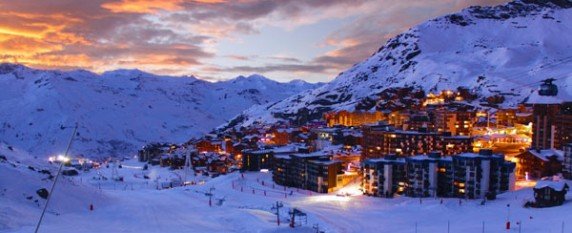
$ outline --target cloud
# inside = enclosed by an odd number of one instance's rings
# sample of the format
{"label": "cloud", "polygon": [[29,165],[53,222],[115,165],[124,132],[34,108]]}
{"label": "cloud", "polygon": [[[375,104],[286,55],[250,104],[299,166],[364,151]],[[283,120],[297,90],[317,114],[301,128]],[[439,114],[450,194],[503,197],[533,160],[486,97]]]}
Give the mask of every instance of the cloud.
{"label": "cloud", "polygon": [[117,1],[105,3],[100,6],[114,13],[154,13],[161,10],[168,11],[176,10],[180,10],[181,8],[180,4],[184,1],[180,0],[170,1],[160,0],[120,0],[122,1]]}
{"label": "cloud", "polygon": [[[181,31],[174,28],[165,27],[147,14],[142,14],[154,10],[173,10],[177,4],[164,1],[110,1],[94,0],[86,1],[64,0],[48,0],[42,1],[21,0],[9,2],[1,1],[0,6],[3,10],[0,14],[0,48],[2,52],[1,60],[11,62],[15,61],[36,67],[85,68],[101,71],[114,68],[133,68],[142,67],[156,69],[176,68],[180,69],[201,64],[200,60],[214,56],[202,46],[210,40],[208,36]],[[147,9],[138,10],[133,8],[128,5],[146,5]]]}
{"label": "cloud", "polygon": [[297,64],[267,64],[260,66],[236,66],[224,68],[218,67],[211,67],[207,69],[210,72],[228,72],[251,73],[258,73],[281,72],[299,72],[320,73],[325,71],[328,67],[319,64],[315,65],[307,64],[309,65]]}
{"label": "cloud", "polygon": [[277,56],[271,56],[267,58],[269,59],[276,60],[281,62],[290,63],[302,63],[303,61],[297,58],[293,57],[284,56],[280,55],[275,55]]}
{"label": "cloud", "polygon": [[[469,5],[487,5],[505,2],[500,0],[437,0],[433,1],[417,0],[406,1],[396,0],[197,0],[93,0],[86,1],[69,0],[0,0],[0,61],[18,62],[35,67],[67,69],[83,68],[98,72],[118,68],[138,68],[165,74],[194,72],[212,78],[225,74],[278,72],[330,76],[366,58],[390,37],[424,20],[446,13],[456,11]],[[289,30],[331,19],[343,20],[343,24],[329,34],[321,44],[306,45],[326,48],[330,50],[302,59],[299,54],[256,56],[257,51],[247,54],[228,54],[234,51],[219,51],[217,45],[222,39],[240,41],[245,35],[256,36],[266,27],[277,27]],[[226,66],[222,58],[228,58],[239,63]]]}

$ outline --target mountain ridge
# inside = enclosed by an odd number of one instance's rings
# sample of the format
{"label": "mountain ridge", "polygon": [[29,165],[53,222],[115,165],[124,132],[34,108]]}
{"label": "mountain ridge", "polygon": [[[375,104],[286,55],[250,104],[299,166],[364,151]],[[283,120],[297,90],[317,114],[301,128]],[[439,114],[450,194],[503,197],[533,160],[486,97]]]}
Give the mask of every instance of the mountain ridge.
{"label": "mountain ridge", "polygon": [[198,79],[193,76],[172,76],[156,75],[137,70],[119,70],[106,72],[99,74],[84,70],[65,71],[55,70],[39,70],[16,64],[0,64],[0,86],[4,91],[0,95],[0,134],[0,141],[42,156],[60,153],[71,132],[68,128],[77,122],[79,126],[77,138],[72,149],[72,153],[94,157],[111,155],[116,156],[130,155],[143,145],[153,142],[167,142],[180,143],[208,132],[253,105],[271,103],[301,91],[319,86],[307,83],[302,85],[277,82],[261,76],[243,79],[243,85],[235,85],[233,81],[221,82],[210,82]]}
{"label": "mountain ridge", "polygon": [[[477,95],[473,100],[466,100],[466,104],[484,108],[513,107],[525,101],[531,95],[542,80],[551,77],[557,78],[556,84],[561,86],[561,98],[568,99],[572,97],[570,71],[565,65],[572,61],[572,27],[566,23],[572,21],[572,2],[560,0],[523,0],[490,7],[473,6],[457,12],[432,19],[413,27],[407,31],[390,39],[371,56],[340,73],[333,81],[313,90],[309,90],[264,107],[257,106],[247,110],[221,129],[236,126],[247,126],[256,122],[271,123],[279,121],[297,122],[320,118],[324,112],[341,110],[358,111],[390,110],[412,104],[419,104],[421,98],[415,97],[447,90],[463,90]],[[389,100],[401,91],[409,93],[404,100]]]}

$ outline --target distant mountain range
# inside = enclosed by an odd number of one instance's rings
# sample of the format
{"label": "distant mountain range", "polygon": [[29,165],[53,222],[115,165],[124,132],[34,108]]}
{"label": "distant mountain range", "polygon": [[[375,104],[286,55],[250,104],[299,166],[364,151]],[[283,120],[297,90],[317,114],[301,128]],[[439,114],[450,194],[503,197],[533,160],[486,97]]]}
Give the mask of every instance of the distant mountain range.
{"label": "distant mountain range", "polygon": [[82,154],[93,157],[110,155],[121,156],[131,155],[142,146],[151,142],[182,142],[208,132],[253,105],[272,103],[303,91],[316,88],[322,84],[312,84],[298,80],[287,83],[276,82],[259,75],[241,76],[227,81],[213,82],[204,81],[191,76],[177,77],[155,75],[136,70],[118,70],[104,73],[100,75],[83,70],[71,71],[38,70],[15,64],[0,64],[0,142],[25,150],[34,155],[44,156],[63,152],[72,131],[71,127],[77,122],[79,126],[78,133],[72,149],[73,154]]}
{"label": "distant mountain range", "polygon": [[257,122],[270,123],[280,121],[300,122],[320,118],[324,112],[344,110],[355,111],[366,111],[400,109],[419,103],[421,99],[430,93],[436,93],[446,90],[470,92],[474,98],[465,100],[465,104],[486,108],[510,107],[526,101],[535,91],[543,79],[555,78],[560,90],[558,98],[572,101],[572,2],[567,0],[520,0],[493,7],[470,7],[459,12],[427,21],[389,40],[370,57],[343,72],[331,82],[321,87],[298,94],[276,103],[251,108],[223,127],[247,126]]}

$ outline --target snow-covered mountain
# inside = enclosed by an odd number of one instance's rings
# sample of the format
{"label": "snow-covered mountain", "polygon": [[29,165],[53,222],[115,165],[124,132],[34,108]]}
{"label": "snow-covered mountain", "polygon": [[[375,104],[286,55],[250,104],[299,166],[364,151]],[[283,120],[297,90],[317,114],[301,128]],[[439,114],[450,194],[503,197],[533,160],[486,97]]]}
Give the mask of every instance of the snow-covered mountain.
{"label": "snow-covered mountain", "polygon": [[526,100],[536,89],[542,80],[551,77],[555,78],[560,90],[558,98],[572,100],[572,24],[572,2],[568,0],[519,0],[502,5],[491,7],[470,7],[459,12],[427,21],[391,39],[370,57],[343,72],[331,82],[319,88],[301,93],[274,104],[253,107],[234,119],[229,126],[248,125],[254,122],[297,121],[302,117],[306,119],[315,119],[321,117],[323,112],[341,110],[369,110],[395,108],[417,103],[419,98],[431,92],[435,93],[445,90],[463,90],[473,94],[475,98],[467,100],[468,104],[477,106],[498,107],[514,106]]}
{"label": "snow-covered mountain", "polygon": [[0,141],[23,149],[35,155],[48,155],[62,152],[72,131],[71,127],[77,122],[79,126],[78,133],[71,152],[92,156],[120,155],[122,153],[133,152],[141,146],[150,142],[182,142],[207,132],[235,116],[252,105],[271,103],[319,85],[296,81],[288,83],[281,83],[256,75],[212,83],[192,77],[179,77],[159,76],[136,70],[118,70],[104,73],[100,75],[83,70],[69,71],[38,70],[19,65],[9,64],[0,64]]}

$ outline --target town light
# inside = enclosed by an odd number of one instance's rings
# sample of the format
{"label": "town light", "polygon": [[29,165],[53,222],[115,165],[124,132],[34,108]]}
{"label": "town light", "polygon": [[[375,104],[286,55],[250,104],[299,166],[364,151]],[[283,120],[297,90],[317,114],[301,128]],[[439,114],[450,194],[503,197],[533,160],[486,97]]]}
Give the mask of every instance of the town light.
{"label": "town light", "polygon": [[56,156],[52,156],[48,158],[48,161],[51,162],[55,162],[66,163],[70,161],[71,159],[69,157],[62,155],[58,155]]}

